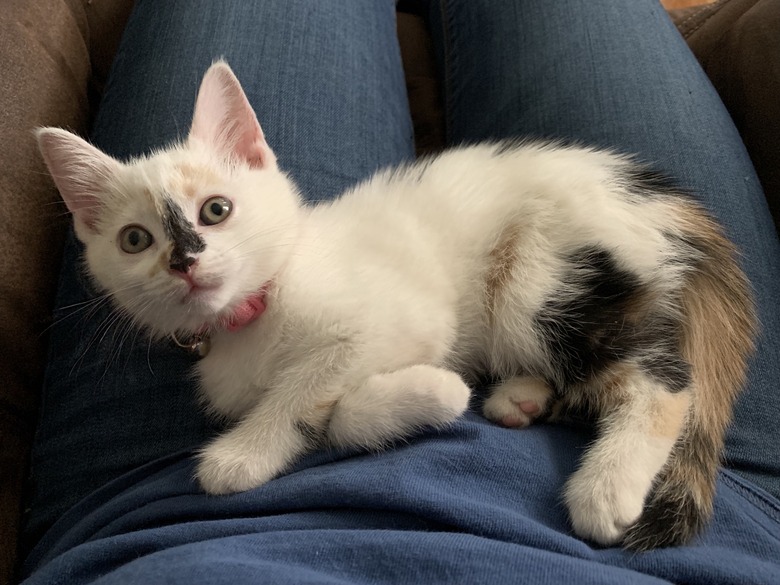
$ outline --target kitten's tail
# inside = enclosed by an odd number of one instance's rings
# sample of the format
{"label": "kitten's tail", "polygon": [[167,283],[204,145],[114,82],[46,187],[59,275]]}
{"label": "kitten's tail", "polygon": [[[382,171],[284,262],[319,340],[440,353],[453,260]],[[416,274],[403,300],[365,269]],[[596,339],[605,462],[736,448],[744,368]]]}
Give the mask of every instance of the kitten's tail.
{"label": "kitten's tail", "polygon": [[708,214],[692,202],[677,203],[679,239],[695,259],[682,293],[682,355],[692,368],[692,404],[686,426],[647,500],[641,519],[628,531],[624,543],[627,548],[642,550],[687,543],[711,517],[716,479],[726,428],[730,421],[734,401],[744,384],[748,357],[752,351],[756,325],[752,294],[747,278],[738,266],[735,248]]}

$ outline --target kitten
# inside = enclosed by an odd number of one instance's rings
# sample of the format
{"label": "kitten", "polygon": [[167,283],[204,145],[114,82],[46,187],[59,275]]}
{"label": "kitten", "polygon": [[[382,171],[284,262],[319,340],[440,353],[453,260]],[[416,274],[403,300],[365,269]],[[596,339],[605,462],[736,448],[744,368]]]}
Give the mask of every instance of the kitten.
{"label": "kitten", "polygon": [[156,337],[211,339],[211,350],[197,365],[203,395],[213,411],[241,422],[201,451],[197,477],[208,494],[225,494],[258,487],[286,470],[296,458],[322,444],[378,448],[428,425],[448,425],[466,410],[471,390],[463,380],[481,372],[500,380],[484,404],[484,415],[502,425],[518,428],[565,408],[587,408],[598,420],[599,436],[564,489],[574,532],[604,545],[619,543],[636,550],[686,543],[711,515],[717,467],[733,402],[743,383],[755,323],[749,286],[718,226],[697,204],[625,157],[587,148],[505,142],[459,148],[417,164],[381,173],[332,202],[304,207],[295,186],[280,169],[237,79],[225,63],[217,62],[207,71],[197,98],[191,130],[185,143],[123,164],[62,129],[39,129],[39,147],[75,222],[93,278],[135,322]]}

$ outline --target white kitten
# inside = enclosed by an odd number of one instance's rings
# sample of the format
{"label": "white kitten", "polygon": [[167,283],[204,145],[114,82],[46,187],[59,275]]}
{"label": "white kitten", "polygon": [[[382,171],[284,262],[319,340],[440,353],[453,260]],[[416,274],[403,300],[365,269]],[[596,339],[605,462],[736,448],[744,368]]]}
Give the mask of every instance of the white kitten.
{"label": "white kitten", "polygon": [[719,453],[732,402],[742,384],[753,324],[749,288],[717,226],[697,205],[624,157],[582,148],[503,143],[458,149],[419,164],[381,173],[331,203],[302,207],[294,184],[280,171],[240,85],[226,64],[215,63],[202,81],[189,139],[162,152],[122,164],[64,130],[42,129],[38,134],[41,151],[73,216],[94,280],[151,335],[210,340],[211,350],[197,365],[203,393],[212,410],[241,422],[202,451],[197,476],[208,493],[222,494],[255,488],[284,472],[297,457],[323,443],[377,448],[429,425],[448,425],[466,410],[470,392],[460,375],[489,374],[501,380],[484,407],[486,416],[506,426],[522,427],[561,408],[586,407],[598,418],[601,434],[568,484],[565,495],[576,533],[606,544],[620,542],[637,549],[686,542],[710,515]]}

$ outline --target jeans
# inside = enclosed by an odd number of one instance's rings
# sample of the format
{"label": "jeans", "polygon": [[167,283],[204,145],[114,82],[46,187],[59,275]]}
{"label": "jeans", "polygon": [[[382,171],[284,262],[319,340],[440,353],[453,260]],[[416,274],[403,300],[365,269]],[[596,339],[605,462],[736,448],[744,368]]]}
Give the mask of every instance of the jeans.
{"label": "jeans", "polygon": [[[725,452],[728,467],[780,497],[780,433],[780,366],[775,358],[780,352],[780,247],[764,198],[740,138],[711,85],[656,0],[639,0],[626,7],[607,0],[542,2],[499,0],[441,0],[428,3],[431,27],[444,87],[448,140],[452,144],[513,136],[551,137],[603,146],[631,153],[678,177],[721,219],[740,248],[759,303],[762,332],[750,372],[748,389],[739,402]],[[129,21],[90,137],[96,145],[118,158],[141,154],[186,136],[199,80],[214,58],[225,57],[240,79],[281,167],[291,175],[310,202],[331,198],[380,168],[413,158],[413,138],[394,21],[393,0],[168,0],[139,0]],[[71,233],[66,246],[38,428],[33,451],[26,534],[28,546],[71,506],[108,482],[162,457],[198,448],[219,429],[197,406],[189,356],[166,343],[149,343],[104,303],[85,304],[97,296],[79,263],[80,247]]]}

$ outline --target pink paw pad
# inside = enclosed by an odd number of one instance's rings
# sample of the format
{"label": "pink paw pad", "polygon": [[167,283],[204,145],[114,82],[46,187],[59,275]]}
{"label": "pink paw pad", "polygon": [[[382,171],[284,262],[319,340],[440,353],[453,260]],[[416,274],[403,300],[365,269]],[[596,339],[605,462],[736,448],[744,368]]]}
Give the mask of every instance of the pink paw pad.
{"label": "pink paw pad", "polygon": [[519,413],[512,415],[507,415],[502,417],[500,422],[503,426],[511,428],[517,428],[529,426],[534,417],[541,413],[541,407],[537,402],[529,400],[519,401],[512,400],[512,403],[516,405],[523,414]]}
{"label": "pink paw pad", "polygon": [[520,402],[515,402],[522,412],[529,415],[535,415],[541,412],[541,408],[536,402],[532,401],[522,401]]}

